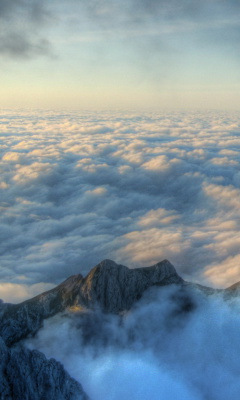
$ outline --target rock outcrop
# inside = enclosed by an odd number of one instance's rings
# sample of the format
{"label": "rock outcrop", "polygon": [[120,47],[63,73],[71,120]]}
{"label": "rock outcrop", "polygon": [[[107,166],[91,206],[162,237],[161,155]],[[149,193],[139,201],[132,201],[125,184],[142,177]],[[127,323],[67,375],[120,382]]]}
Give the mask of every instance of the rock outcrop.
{"label": "rock outcrop", "polygon": [[[185,282],[177,273],[174,267],[169,261],[165,260],[150,267],[131,269],[110,260],[104,260],[92,269],[85,278],[80,274],[72,276],[53,289],[19,304],[11,304],[0,302],[0,400],[88,400],[81,386],[65,372],[61,364],[52,359],[48,360],[41,352],[28,350],[23,347],[14,348],[14,344],[30,335],[34,335],[42,326],[44,319],[51,317],[69,308],[83,308],[89,310],[98,310],[102,312],[80,314],[84,341],[84,332],[86,331],[86,342],[92,338],[97,339],[101,325],[105,323],[102,318],[108,317],[107,313],[120,313],[131,308],[143,295],[148,288],[155,286],[162,286],[174,284],[179,285],[179,289],[173,296],[177,306],[174,310],[174,314],[187,313],[193,310],[195,306],[193,293],[197,291],[207,295],[222,292],[226,300],[232,296],[239,295],[240,282],[224,290],[218,290],[191,283]],[[95,324],[98,317],[102,319],[99,323]]]}
{"label": "rock outcrop", "polygon": [[234,284],[225,289],[227,291],[239,291],[240,289],[240,281],[238,282],[237,282]]}
{"label": "rock outcrop", "polygon": [[0,320],[0,334],[8,346],[11,345],[26,337],[27,335],[36,333],[42,325],[44,319],[52,316],[64,310],[68,307],[78,306],[90,308],[90,309],[99,308],[103,311],[115,313],[130,309],[134,302],[140,298],[146,289],[152,286],[157,285],[182,284],[184,281],[177,273],[174,267],[169,261],[165,260],[150,267],[130,269],[122,265],[119,265],[110,260],[105,260],[93,268],[85,278],[80,274],[71,277],[55,288],[51,290],[19,304],[8,304],[1,307]]}
{"label": "rock outcrop", "polygon": [[35,334],[41,327],[44,319],[48,318],[64,310],[69,306],[73,305],[79,288],[81,287],[82,275],[76,275],[71,277],[55,288],[47,292],[41,294],[31,299],[18,304],[3,304],[0,308],[0,335],[8,346],[12,345],[30,334]]}
{"label": "rock outcrop", "polygon": [[43,354],[35,350],[31,351],[24,348],[20,349],[8,349],[4,342],[0,337],[0,399],[3,400],[52,400],[87,400],[88,398],[84,392],[81,385],[76,381],[70,377],[61,364],[53,359],[47,360]]}
{"label": "rock outcrop", "polygon": [[83,304],[89,308],[93,308],[97,305],[105,312],[117,313],[131,308],[135,301],[139,300],[146,289],[152,286],[157,285],[180,284],[184,282],[182,278],[177,273],[174,267],[169,261],[165,260],[150,267],[130,269],[122,265],[119,265],[110,260],[104,260],[94,268],[90,272],[82,282],[81,290],[77,296],[75,302],[77,306]]}

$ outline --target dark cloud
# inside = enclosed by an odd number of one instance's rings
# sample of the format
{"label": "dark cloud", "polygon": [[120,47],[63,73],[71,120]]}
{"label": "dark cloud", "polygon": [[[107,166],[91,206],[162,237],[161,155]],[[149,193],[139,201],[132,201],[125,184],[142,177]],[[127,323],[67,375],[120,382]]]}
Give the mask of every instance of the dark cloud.
{"label": "dark cloud", "polygon": [[220,43],[230,48],[239,40],[239,24],[237,18],[239,11],[239,4],[234,1],[215,0],[207,1],[183,0],[179,1],[173,0],[124,0],[120,3],[112,0],[99,1],[95,0],[85,1],[72,0],[68,2],[66,0],[54,1],[50,3],[45,0],[40,2],[36,0],[15,0],[11,1],[0,0],[0,19],[1,23],[0,34],[0,51],[2,55],[18,58],[32,57],[51,53],[51,42],[47,27],[56,25],[56,20],[63,21],[62,29],[73,26],[81,35],[86,31],[98,30],[98,36],[121,39],[126,46],[136,50],[135,54],[155,55],[156,60],[158,52],[164,55],[171,53],[171,48],[176,54],[177,50],[170,38],[176,34],[183,35],[192,32],[188,39],[190,44],[192,40],[196,44]]}
{"label": "dark cloud", "polygon": [[[126,54],[127,48],[131,48],[132,53],[126,55],[132,63],[139,63],[139,68],[143,67],[153,74],[154,70],[153,64],[158,70],[162,69],[161,74],[156,74],[151,78],[159,80],[162,74],[168,75],[169,69],[174,67],[172,57],[184,60],[190,48],[194,51],[210,50],[219,51],[231,57],[239,57],[238,44],[240,37],[239,13],[240,9],[239,3],[235,1],[215,0],[129,0],[119,2],[108,0],[104,1],[74,2],[82,10],[76,13],[76,24],[83,16],[88,18],[93,30],[97,28],[100,35],[104,35],[111,40],[117,39],[123,41]],[[168,68],[163,68],[165,63]]]}
{"label": "dark cloud", "polygon": [[42,28],[46,27],[50,15],[48,9],[46,1],[41,2],[34,0],[14,0],[10,1],[4,0],[0,0],[0,54],[8,57],[21,58],[27,58],[39,55],[51,54],[51,48],[49,40],[45,37],[44,32],[42,35]]}
{"label": "dark cloud", "polygon": [[[87,2],[80,1],[80,2],[73,0],[73,4],[84,7],[88,11],[90,16],[96,18],[100,22],[104,22],[110,25],[114,22],[125,23],[131,22],[133,24],[147,24],[149,17],[152,22],[157,22],[167,20],[185,20],[186,23],[188,19],[192,21],[205,18],[207,20],[220,17],[224,11],[229,15],[234,15],[234,13],[238,12],[240,7],[238,1],[212,0],[202,0],[204,1],[193,0],[124,0],[120,3],[110,0],[100,1],[94,0]],[[109,17],[111,16],[114,20],[113,22]]]}

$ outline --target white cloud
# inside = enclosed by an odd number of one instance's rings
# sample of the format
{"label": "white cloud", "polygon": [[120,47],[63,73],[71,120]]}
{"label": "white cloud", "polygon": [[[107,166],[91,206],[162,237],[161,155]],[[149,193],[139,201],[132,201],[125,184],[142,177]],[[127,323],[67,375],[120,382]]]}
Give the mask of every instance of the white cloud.
{"label": "white cloud", "polygon": [[205,274],[207,278],[214,286],[221,287],[226,287],[230,286],[235,283],[240,281],[240,256],[238,253],[237,255],[228,257],[224,259],[225,260],[219,263],[213,263],[213,265],[205,271]]}
{"label": "white cloud", "polygon": [[23,284],[5,283],[0,283],[0,295],[4,300],[6,302],[14,303],[18,303],[25,300],[35,296],[36,293],[41,293],[51,289],[55,286],[49,283],[40,283],[32,285]]}
{"label": "white cloud", "polygon": [[16,164],[16,173],[13,178],[13,180],[20,184],[26,184],[29,182],[36,180],[41,177],[46,177],[44,176],[49,175],[52,170],[53,166],[49,163],[45,163],[35,162],[31,164],[26,166],[22,166],[18,164]]}
{"label": "white cloud", "polygon": [[238,212],[240,201],[240,190],[232,185],[225,186],[221,185],[211,184],[204,184],[203,188],[205,193],[216,202],[216,205],[224,207],[228,209],[232,209],[230,210],[237,209]]}
{"label": "white cloud", "polygon": [[[239,250],[240,210],[239,136],[240,128],[239,116],[212,113],[170,113],[146,114],[102,113],[71,113],[65,114],[50,112],[22,113],[11,114],[2,112],[3,122],[1,126],[2,158],[0,162],[1,181],[0,185],[1,261],[0,275],[3,281],[10,284],[22,284],[18,276],[28,274],[31,285],[41,282],[48,284],[57,283],[71,274],[80,272],[84,274],[103,258],[112,258],[131,267],[148,265],[163,258],[169,258],[185,278],[205,283],[214,279],[205,273],[218,265],[224,265],[225,260],[236,259]],[[226,285],[230,281],[226,276]],[[224,285],[223,277],[220,285]]]}
{"label": "white cloud", "polygon": [[160,208],[156,210],[152,210],[148,212],[143,216],[139,218],[138,225],[141,227],[151,227],[165,225],[169,225],[175,222],[180,216],[175,214],[173,211],[169,211],[165,209],[161,208]]}

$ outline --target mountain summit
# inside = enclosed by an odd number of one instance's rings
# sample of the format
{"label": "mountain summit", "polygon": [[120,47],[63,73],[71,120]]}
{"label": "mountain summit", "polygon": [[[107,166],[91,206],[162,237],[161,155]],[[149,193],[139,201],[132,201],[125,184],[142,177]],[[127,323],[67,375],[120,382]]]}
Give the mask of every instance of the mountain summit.
{"label": "mountain summit", "polygon": [[104,260],[90,271],[82,283],[81,289],[75,300],[75,304],[80,305],[85,304],[87,307],[92,308],[99,304],[102,311],[115,313],[130,309],[134,302],[140,298],[145,290],[154,285],[158,285],[179,284],[184,282],[177,273],[174,267],[169,261],[165,260],[150,267],[130,269],[125,266],[117,264],[111,260]]}
{"label": "mountain summit", "polygon": [[111,260],[104,260],[93,268],[85,278],[80,274],[72,276],[55,288],[19,304],[7,304],[0,301],[0,386],[1,398],[13,400],[18,398],[22,400],[28,399],[35,400],[42,398],[78,400],[88,400],[80,384],[73,379],[66,373],[61,365],[54,360],[46,360],[43,354],[25,349],[19,350],[9,347],[30,335],[34,335],[43,324],[43,320],[72,307],[91,309],[99,309],[103,312],[116,313],[130,309],[149,287],[156,285],[182,284],[182,280],[171,263],[165,260],[147,268],[130,269]]}
{"label": "mountain summit", "polygon": [[[68,311],[64,316],[70,315],[69,311],[79,310],[85,311],[77,314],[80,324],[86,324],[86,332],[89,337],[92,323],[96,334],[96,322],[99,318],[104,321],[107,313],[118,314],[131,309],[136,302],[141,298],[146,290],[152,287],[161,287],[174,284],[178,286],[172,293],[174,293],[172,300],[176,306],[172,311],[172,315],[184,315],[194,309],[195,305],[194,297],[197,290],[205,296],[222,292],[226,300],[239,292],[239,283],[225,290],[217,290],[186,282],[178,275],[174,267],[167,259],[149,267],[131,269],[107,259],[101,262],[92,269],[85,278],[80,273],[70,277],[53,289],[16,305],[0,302],[0,394],[0,398],[13,400],[18,398],[22,400],[38,400],[42,398],[56,399],[83,400],[88,399],[81,385],[73,379],[66,373],[61,365],[54,360],[47,360],[42,353],[25,349],[24,346],[12,346],[21,340],[34,335],[41,328],[44,320],[66,310]],[[102,324],[97,324],[98,329]]]}
{"label": "mountain summit", "polygon": [[140,299],[145,290],[152,286],[157,285],[182,284],[184,281],[177,273],[174,267],[168,260],[164,260],[152,266],[143,268],[130,269],[125,266],[117,264],[111,260],[103,260],[91,270],[85,278],[80,274],[72,276],[55,288],[19,304],[2,304],[0,310],[0,334],[8,346],[11,345],[30,334],[34,334],[41,326],[44,319],[52,316],[64,310],[69,307],[82,307],[90,309],[99,308],[104,312],[116,313],[130,309],[134,302]]}

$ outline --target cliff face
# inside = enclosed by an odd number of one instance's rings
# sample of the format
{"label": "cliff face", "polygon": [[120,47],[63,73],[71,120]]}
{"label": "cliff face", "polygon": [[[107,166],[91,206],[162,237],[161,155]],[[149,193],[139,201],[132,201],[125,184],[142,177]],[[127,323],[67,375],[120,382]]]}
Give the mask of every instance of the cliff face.
{"label": "cliff face", "polygon": [[76,297],[77,291],[81,284],[83,278],[81,274],[71,277],[55,288],[51,290],[19,304],[0,304],[0,336],[3,338],[7,345],[11,345],[26,337],[27,335],[36,333],[42,325],[44,319],[52,316],[59,312],[64,311],[68,306],[72,306]]}
{"label": "cliff face", "polygon": [[81,306],[93,309],[97,307],[106,312],[117,313],[121,311],[130,309],[134,302],[140,298],[146,289],[155,285],[182,284],[184,281],[177,273],[174,267],[169,261],[165,260],[150,267],[133,269],[117,264],[110,260],[104,260],[90,271],[90,273],[84,278],[80,275],[76,275],[69,278],[57,287],[34,298],[16,305],[10,304],[1,306],[2,314],[0,312],[0,334],[8,346],[31,334],[36,333],[42,325],[44,319],[52,316],[64,310],[68,307],[77,306]]}
{"label": "cliff face", "polygon": [[[150,267],[133,269],[117,264],[110,260],[104,260],[92,269],[85,278],[81,274],[72,276],[55,288],[19,304],[6,304],[0,301],[0,400],[86,400],[87,398],[80,385],[67,374],[59,363],[53,359],[47,360],[44,355],[37,351],[30,351],[21,347],[17,348],[9,347],[30,335],[34,335],[43,324],[43,320],[72,307],[81,307],[89,310],[100,309],[102,313],[81,313],[81,323],[87,326],[86,342],[88,340],[92,325],[94,341],[99,335],[99,327],[103,324],[102,317],[107,317],[106,313],[118,313],[130,309],[149,287],[175,284],[180,286],[180,290],[173,300],[177,303],[173,313],[190,312],[195,306],[191,291],[199,290],[206,296],[220,291],[198,285],[185,282],[177,273],[170,261],[165,260]],[[223,291],[226,299],[230,296],[239,294],[239,283]],[[99,324],[95,324],[98,316],[102,319]]]}
{"label": "cliff face", "polygon": [[43,354],[35,350],[31,351],[23,348],[19,350],[8,348],[0,337],[0,400],[37,400],[41,399],[58,400],[88,400],[80,384],[70,377],[68,373],[64,370],[61,364],[53,359],[47,360]]}
{"label": "cliff face", "polygon": [[99,264],[84,278],[80,275],[72,276],[55,288],[20,304],[10,304],[0,303],[0,400],[37,400],[41,399],[62,400],[86,400],[87,396],[83,392],[82,387],[67,374],[59,363],[53,359],[47,360],[44,355],[36,351],[30,351],[23,348],[17,350],[9,347],[20,340],[36,333],[42,325],[44,319],[52,316],[72,306],[82,306],[90,309],[99,308],[105,312],[117,313],[121,311],[130,309],[134,302],[140,298],[145,290],[151,286],[156,285],[180,284],[184,282],[177,274],[174,267],[166,260],[151,267],[131,270],[122,265],[118,265],[110,260],[105,260]]}
{"label": "cliff face", "polygon": [[152,286],[157,285],[182,284],[184,279],[180,278],[172,264],[166,260],[152,266],[144,268],[130,269],[122,265],[119,265],[110,260],[104,260],[94,268],[90,272],[83,281],[81,289],[76,298],[75,304],[78,305],[84,304],[91,309],[98,304],[102,310],[106,312],[116,313],[121,311],[130,309],[133,304],[141,297],[145,290]]}

